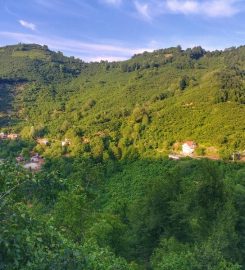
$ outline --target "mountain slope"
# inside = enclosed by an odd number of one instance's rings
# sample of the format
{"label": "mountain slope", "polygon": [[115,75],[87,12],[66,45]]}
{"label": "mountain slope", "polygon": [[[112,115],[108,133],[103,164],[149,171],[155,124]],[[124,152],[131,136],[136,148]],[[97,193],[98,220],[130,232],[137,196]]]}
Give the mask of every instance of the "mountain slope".
{"label": "mountain slope", "polygon": [[[25,137],[29,137],[31,127],[35,128],[35,137],[45,136],[51,139],[60,139],[68,137],[74,142],[69,149],[70,154],[75,154],[79,152],[87,152],[96,156],[106,152],[110,155],[121,157],[133,154],[151,156],[172,151],[174,143],[186,140],[194,140],[204,148],[213,147],[224,154],[229,156],[232,151],[243,151],[245,147],[245,139],[244,135],[245,97],[244,71],[245,67],[245,47],[233,48],[223,51],[207,52],[200,47],[183,51],[180,47],[172,48],[136,55],[126,62],[104,62],[87,64],[79,60],[64,57],[61,53],[50,52],[47,47],[36,45],[18,45],[0,48],[0,59],[3,64],[0,73],[2,89],[12,89],[1,91],[2,99],[8,108],[12,106],[12,111],[11,119],[16,118],[20,121],[13,126]],[[54,143],[51,149],[40,149],[48,154],[58,150]],[[89,146],[82,143],[82,137],[89,141]],[[12,87],[6,86],[6,80],[11,81]],[[4,112],[4,106],[0,108]]]}
{"label": "mountain slope", "polygon": [[[245,163],[215,161],[199,159],[200,154],[212,158],[230,158],[233,151],[243,152],[245,139],[244,80],[244,47],[227,49],[223,52],[206,52],[199,47],[183,51],[180,47],[140,54],[125,62],[86,63],[54,53],[39,45],[18,45],[1,48],[0,85],[0,132],[12,133],[16,132],[21,134],[20,140],[8,140],[0,133],[0,269],[100,269],[122,269],[143,270],[172,269],[195,270],[199,269],[240,270],[245,269]],[[171,160],[163,157],[170,152],[180,153],[182,143],[187,140],[194,140],[199,144],[193,159]],[[34,162],[39,171],[30,171],[24,168]]]}

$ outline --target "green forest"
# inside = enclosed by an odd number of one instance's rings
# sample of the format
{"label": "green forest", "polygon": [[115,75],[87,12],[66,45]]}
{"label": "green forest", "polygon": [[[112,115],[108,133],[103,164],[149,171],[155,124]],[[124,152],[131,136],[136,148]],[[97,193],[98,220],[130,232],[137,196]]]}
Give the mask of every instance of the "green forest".
{"label": "green forest", "polygon": [[[117,62],[104,61],[87,63],[79,59],[64,56],[61,52],[52,52],[48,47],[35,44],[20,44],[0,48],[0,134],[19,134],[16,140],[0,137],[0,270],[81,270],[127,270],[245,270],[245,136],[245,46],[229,48],[223,51],[206,51],[201,46],[184,50],[179,46],[135,55],[127,61]],[[23,168],[23,163],[28,161],[37,152],[45,161],[41,169],[36,172]],[[181,157],[181,146],[186,141],[194,141],[197,146],[191,157]],[[180,160],[170,160],[168,154],[180,155]]]}

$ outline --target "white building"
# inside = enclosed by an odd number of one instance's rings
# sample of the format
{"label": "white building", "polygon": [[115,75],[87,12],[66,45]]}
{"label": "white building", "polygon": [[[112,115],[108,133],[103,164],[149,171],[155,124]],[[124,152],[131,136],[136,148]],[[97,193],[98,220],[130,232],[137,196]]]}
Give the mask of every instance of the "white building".
{"label": "white building", "polygon": [[177,155],[173,154],[170,154],[168,155],[169,159],[178,160],[181,158]]}
{"label": "white building", "polygon": [[40,139],[42,138],[39,138],[38,137],[37,142],[42,145],[47,145],[45,146],[49,145],[49,140],[44,138]]}
{"label": "white building", "polygon": [[19,135],[14,133],[11,133],[7,135],[7,138],[11,140],[17,140],[19,137]]}
{"label": "white building", "polygon": [[7,137],[7,135],[5,133],[1,132],[0,135],[0,139],[6,139]]}
{"label": "white building", "polygon": [[65,138],[65,140],[61,142],[62,147],[69,146],[71,143],[69,139]]}
{"label": "white building", "polygon": [[193,154],[195,150],[197,145],[196,144],[195,142],[191,141],[186,141],[182,146],[182,151],[184,155],[189,155]]}
{"label": "white building", "polygon": [[31,162],[38,163],[41,159],[42,161],[42,159],[39,154],[34,154],[36,155],[33,155],[30,159]]}

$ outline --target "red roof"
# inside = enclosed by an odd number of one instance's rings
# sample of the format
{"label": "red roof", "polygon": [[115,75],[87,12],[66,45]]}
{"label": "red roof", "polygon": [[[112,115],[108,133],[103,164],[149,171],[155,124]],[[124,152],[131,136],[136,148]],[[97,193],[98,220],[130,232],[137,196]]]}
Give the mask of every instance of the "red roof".
{"label": "red roof", "polygon": [[187,141],[183,144],[186,144],[190,147],[195,147],[196,145],[197,144],[193,141]]}

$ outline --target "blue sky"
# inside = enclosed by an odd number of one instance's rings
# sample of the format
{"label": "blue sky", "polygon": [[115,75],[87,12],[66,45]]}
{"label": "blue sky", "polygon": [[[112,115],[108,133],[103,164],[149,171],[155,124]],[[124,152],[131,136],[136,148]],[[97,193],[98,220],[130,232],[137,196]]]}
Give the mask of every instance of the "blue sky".
{"label": "blue sky", "polygon": [[209,50],[222,49],[233,46],[244,45],[245,35],[245,0],[0,0],[0,46],[19,43],[35,43],[48,45],[50,49],[63,51],[65,55],[71,55],[81,58],[86,61],[95,61],[103,59],[112,60],[121,60],[129,58],[134,54],[140,52],[180,45],[184,48],[200,45]]}

